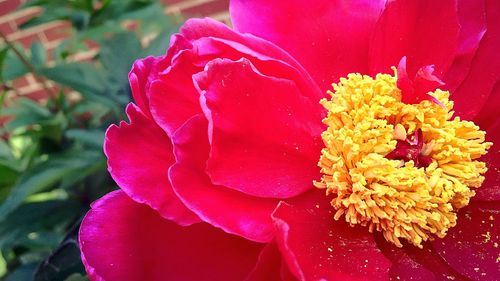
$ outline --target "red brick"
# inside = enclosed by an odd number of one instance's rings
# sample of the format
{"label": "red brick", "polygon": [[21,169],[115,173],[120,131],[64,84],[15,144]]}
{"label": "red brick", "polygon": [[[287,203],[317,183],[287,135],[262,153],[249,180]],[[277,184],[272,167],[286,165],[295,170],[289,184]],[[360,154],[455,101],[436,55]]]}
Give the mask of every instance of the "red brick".
{"label": "red brick", "polygon": [[44,30],[43,31],[48,41],[50,42],[67,38],[70,36],[71,32],[70,33],[71,24],[70,22],[62,21],[56,25],[51,26]]}
{"label": "red brick", "polygon": [[21,4],[21,0],[6,0],[0,2],[0,16],[2,16],[8,14],[16,9]]}
{"label": "red brick", "polygon": [[0,33],[5,34],[3,35],[8,35],[14,32],[15,32],[15,30],[8,21],[4,23],[0,24]]}
{"label": "red brick", "polygon": [[21,10],[20,15],[14,19],[15,24],[18,26],[23,24],[34,17],[42,13],[43,12],[42,9],[36,8],[28,8],[30,9],[25,9]]}
{"label": "red brick", "polygon": [[12,36],[10,37],[15,36],[15,42],[21,44],[24,48],[28,49],[34,41],[39,41],[39,38],[37,33],[27,32],[19,31],[10,35]]}
{"label": "red brick", "polygon": [[18,78],[13,81],[13,85],[12,86],[16,89],[17,89],[28,86],[30,83],[27,79],[27,77],[25,76]]}
{"label": "red brick", "polygon": [[205,16],[219,12],[225,11],[228,10],[229,4],[229,0],[215,0],[217,1],[212,1],[208,2],[182,10],[181,12],[192,16]]}

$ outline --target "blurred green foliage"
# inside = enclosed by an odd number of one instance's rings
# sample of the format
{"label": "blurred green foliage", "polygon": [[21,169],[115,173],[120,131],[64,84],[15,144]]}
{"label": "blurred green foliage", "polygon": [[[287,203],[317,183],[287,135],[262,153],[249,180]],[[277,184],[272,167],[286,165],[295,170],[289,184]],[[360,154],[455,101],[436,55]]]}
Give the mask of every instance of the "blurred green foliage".
{"label": "blurred green foliage", "polygon": [[[12,80],[31,72],[39,81],[55,83],[61,91],[51,93],[48,101],[43,105],[27,99],[18,99],[13,106],[0,108],[0,118],[10,118],[0,130],[0,183],[0,278],[7,281],[18,280],[56,280],[76,281],[87,280],[81,261],[78,246],[78,227],[91,202],[117,187],[106,171],[106,160],[102,150],[105,129],[111,124],[123,119],[123,108],[131,99],[127,75],[134,60],[147,55],[161,55],[167,48],[170,34],[176,30],[180,19],[164,16],[164,7],[155,1],[137,0],[40,0],[26,2],[24,6],[41,6],[45,12],[24,24],[25,28],[56,20],[69,20],[72,24],[71,37],[60,44],[53,52],[54,63],[47,66],[47,52],[41,44],[35,42],[28,51],[7,41],[0,45],[0,80],[1,86],[0,105],[4,104],[6,93],[13,90]],[[101,48],[91,60],[84,62],[71,61],[71,55],[87,50],[88,39],[98,44]],[[152,34],[159,34],[145,48],[139,39]],[[70,100],[65,92],[78,91],[80,98]],[[126,29],[124,22],[136,21],[133,31]]]}

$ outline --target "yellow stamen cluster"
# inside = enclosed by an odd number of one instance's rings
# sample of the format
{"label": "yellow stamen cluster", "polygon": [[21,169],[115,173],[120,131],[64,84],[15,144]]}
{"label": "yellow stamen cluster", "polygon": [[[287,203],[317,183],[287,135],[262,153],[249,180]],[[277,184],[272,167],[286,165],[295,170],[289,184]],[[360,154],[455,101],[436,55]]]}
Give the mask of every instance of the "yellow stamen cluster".
{"label": "yellow stamen cluster", "polygon": [[[346,221],[352,225],[360,224],[368,227],[370,232],[374,230],[381,231],[387,240],[401,248],[400,238],[404,238],[414,245],[420,247],[422,242],[428,240],[433,234],[441,238],[445,236],[449,228],[455,226],[457,220],[456,211],[467,205],[470,199],[476,193],[470,188],[478,188],[482,184],[486,170],[485,163],[475,160],[484,155],[492,144],[485,141],[485,132],[480,130],[474,123],[453,118],[453,103],[448,99],[449,92],[438,90],[430,94],[441,102],[444,107],[427,100],[416,104],[406,104],[401,102],[401,92],[397,87],[397,77],[387,74],[379,74],[374,78],[357,74],[349,74],[347,78],[342,78],[338,84],[333,84],[334,92],[330,92],[331,100],[324,99],[320,102],[328,111],[328,115],[323,121],[328,127],[322,136],[325,145],[319,163],[323,175],[320,182],[315,182],[316,187],[326,189],[327,195],[333,196],[331,203],[336,211],[334,218],[337,220],[344,216]],[[423,131],[424,145],[421,154],[431,157],[432,163],[427,167],[417,168],[413,161],[389,160],[385,156],[395,149],[398,140],[403,140],[419,128]]]}

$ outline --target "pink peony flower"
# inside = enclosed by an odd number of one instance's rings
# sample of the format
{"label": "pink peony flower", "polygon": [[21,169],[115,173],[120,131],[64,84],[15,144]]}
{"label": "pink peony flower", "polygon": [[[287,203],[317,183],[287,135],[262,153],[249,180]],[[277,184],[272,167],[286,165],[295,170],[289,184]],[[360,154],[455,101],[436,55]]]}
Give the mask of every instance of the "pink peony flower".
{"label": "pink peony flower", "polygon": [[[234,30],[211,19],[189,19],[172,39],[166,55],[137,60],[129,75],[134,101],[125,109],[130,120],[108,128],[104,146],[110,173],[122,190],[110,193],[93,204],[80,229],[81,256],[91,280],[498,280],[500,221],[499,161],[500,122],[498,118],[500,66],[500,1],[361,0],[345,1],[304,1],[232,0],[231,15]],[[494,143],[486,156],[479,158],[491,144],[484,142],[484,135],[474,124],[451,119],[452,107],[456,116],[476,123]],[[376,177],[379,181],[371,187],[374,203],[359,199]],[[406,213],[400,218],[384,207],[393,205]],[[439,186],[441,179],[448,180],[439,192],[425,188]],[[412,176],[407,181],[396,177],[402,172]],[[354,175],[366,167],[361,180]],[[392,187],[393,196],[380,191]],[[328,100],[327,90],[336,92]],[[391,67],[399,65],[393,77]],[[380,185],[383,174],[387,185]]]}

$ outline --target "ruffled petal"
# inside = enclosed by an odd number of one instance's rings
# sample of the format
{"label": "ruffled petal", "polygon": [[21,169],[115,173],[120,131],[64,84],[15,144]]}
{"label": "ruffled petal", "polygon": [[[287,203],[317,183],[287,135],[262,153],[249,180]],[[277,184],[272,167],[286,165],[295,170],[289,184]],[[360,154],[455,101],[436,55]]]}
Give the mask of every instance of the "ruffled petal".
{"label": "ruffled petal", "polygon": [[207,171],[213,183],[226,186],[254,196],[276,198],[285,198],[295,196],[311,188],[313,180],[319,178],[319,170],[317,166],[318,157],[323,146],[320,135],[324,129],[321,122],[323,112],[319,103],[310,101],[299,93],[293,81],[263,75],[246,59],[235,61],[220,59],[209,62],[205,71],[194,76],[195,83],[200,90],[202,108],[209,122],[211,150],[207,165]]}
{"label": "ruffled petal", "polygon": [[470,71],[467,76],[457,89],[450,95],[455,104],[454,108],[457,115],[463,119],[470,120],[476,116],[488,101],[488,97],[492,92],[493,88],[500,79],[500,52],[498,51],[500,44],[500,1],[492,0],[487,0],[486,5],[487,31],[483,37],[472,62]]}
{"label": "ruffled petal", "polygon": [[433,246],[452,268],[470,278],[474,280],[491,281],[498,280],[499,276],[500,238],[500,227],[498,223],[500,220],[500,208],[498,204],[482,202],[483,203],[474,203],[460,211],[456,227],[450,229],[447,235],[442,239],[437,239],[432,242]]}
{"label": "ruffled petal", "polygon": [[203,220],[215,226],[222,228],[225,232],[236,234],[257,242],[267,242],[272,239],[274,232],[270,215],[277,204],[277,200],[257,198],[227,188],[223,186],[213,184],[204,172],[209,151],[209,146],[207,132],[207,120],[201,115],[197,115],[184,124],[173,136],[174,150],[177,162],[171,167],[169,174],[174,190],[181,200]]}
{"label": "ruffled petal", "polygon": [[293,273],[301,280],[388,280],[388,273],[391,263],[378,249],[372,234],[364,227],[351,227],[344,221],[334,221],[333,216],[333,209],[323,191],[315,190],[301,196],[292,202],[287,203],[282,202],[273,214],[273,218],[277,229],[277,241],[284,258]]}
{"label": "ruffled petal", "polygon": [[173,220],[182,225],[188,225],[199,221],[198,217],[188,209],[184,205],[173,192],[168,179],[168,168],[175,162],[172,150],[172,145],[165,133],[134,104],[129,104],[126,110],[130,123],[122,121],[119,126],[112,125],[107,129],[104,145],[104,151],[108,159],[108,170],[113,178],[123,191],[138,203],[144,203],[159,212],[161,216]]}
{"label": "ruffled petal", "polygon": [[396,1],[389,1],[376,26],[370,45],[370,74],[391,73],[390,67],[397,65],[402,56],[406,56],[408,60],[408,73],[412,78],[419,68],[426,65],[435,65],[437,77],[441,77],[451,64],[455,56],[459,31],[459,25],[457,13],[457,4],[455,0],[434,1],[430,0],[398,0]]}
{"label": "ruffled petal", "polygon": [[227,234],[205,223],[200,223],[187,227],[182,227],[171,221],[166,220],[145,205],[136,203],[120,190],[110,193],[94,203],[84,219],[80,228],[80,234],[79,238],[83,262],[91,280],[97,281],[112,280],[128,281],[191,280],[225,280],[229,281],[238,280],[243,280],[253,268],[263,245],[248,241],[239,237]]}
{"label": "ruffled petal", "polygon": [[296,0],[289,1],[269,0],[238,0],[229,2],[232,22],[236,30],[242,32],[248,32],[268,40],[283,48],[298,60],[308,71],[324,92],[331,87],[331,83],[352,72],[368,73],[368,48],[369,38],[384,5],[385,0],[366,0],[344,1],[320,0],[316,1]]}
{"label": "ruffled petal", "polygon": [[199,105],[199,97],[198,93],[194,87],[192,80],[192,75],[202,70],[204,68],[194,65],[190,58],[190,54],[186,51],[178,55],[172,66],[167,71],[161,75],[161,79],[153,81],[151,85],[151,111],[155,120],[162,129],[170,136],[189,119],[196,114],[201,113],[201,109]]}
{"label": "ruffled petal", "polygon": [[246,58],[253,62],[264,73],[293,80],[301,90],[302,94],[316,101],[323,95],[305,70],[292,58],[285,52],[270,42],[250,35],[243,35],[233,31],[221,23],[210,19],[191,19],[186,22],[181,29],[181,33],[174,35],[166,59],[170,64],[166,70],[158,74],[158,79],[152,82],[150,88],[150,103],[152,114],[158,124],[171,136],[188,119],[201,111],[198,100],[199,96],[193,85],[192,75],[201,71],[208,62],[217,58],[227,58],[235,60]]}
{"label": "ruffled petal", "polygon": [[167,67],[167,61],[162,57],[154,57],[150,56],[143,59],[136,60],[133,65],[131,70],[128,75],[130,85],[133,97],[135,102],[142,112],[149,116],[151,116],[149,108],[149,91],[150,83],[155,80],[159,72],[163,70]]}

